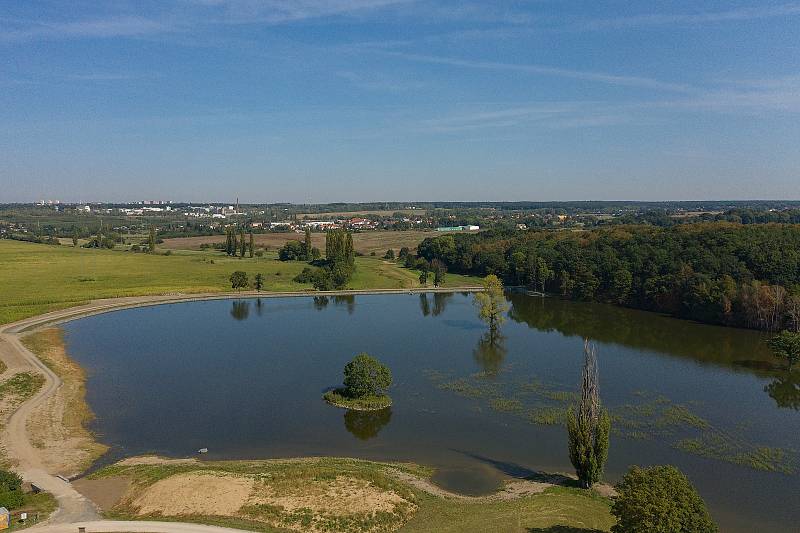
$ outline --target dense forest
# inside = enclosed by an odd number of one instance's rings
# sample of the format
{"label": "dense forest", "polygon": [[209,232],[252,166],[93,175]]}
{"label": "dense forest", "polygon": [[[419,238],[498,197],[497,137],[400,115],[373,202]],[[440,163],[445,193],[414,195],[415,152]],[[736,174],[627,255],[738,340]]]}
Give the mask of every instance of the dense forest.
{"label": "dense forest", "polygon": [[775,331],[783,328],[800,329],[800,226],[784,224],[741,224],[725,222],[708,222],[661,227],[638,225],[611,226],[582,231],[489,231],[476,234],[453,234],[425,239],[418,248],[418,254],[429,261],[436,259],[445,263],[450,271],[484,276],[492,273],[502,277],[508,285],[523,285],[571,299],[607,302],[664,313],[705,322]]}

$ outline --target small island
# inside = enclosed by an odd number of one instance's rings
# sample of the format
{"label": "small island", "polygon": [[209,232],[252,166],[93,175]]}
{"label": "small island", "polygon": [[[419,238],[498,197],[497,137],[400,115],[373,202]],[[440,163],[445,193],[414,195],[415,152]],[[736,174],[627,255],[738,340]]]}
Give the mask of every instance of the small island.
{"label": "small island", "polygon": [[342,408],[364,411],[372,411],[384,409],[392,405],[392,400],[384,391],[392,384],[392,377],[390,369],[373,357],[366,353],[362,353],[355,356],[344,368],[344,374],[343,387],[331,390],[325,393],[323,397],[329,404]]}

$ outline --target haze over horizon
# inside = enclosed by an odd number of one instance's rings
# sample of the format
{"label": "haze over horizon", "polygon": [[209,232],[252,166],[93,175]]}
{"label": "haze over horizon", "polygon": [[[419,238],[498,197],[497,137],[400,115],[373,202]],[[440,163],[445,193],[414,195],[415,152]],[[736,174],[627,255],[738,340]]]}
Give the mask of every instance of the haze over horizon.
{"label": "haze over horizon", "polygon": [[800,199],[800,3],[744,1],[599,3],[535,1],[459,2],[416,0],[177,0],[168,2],[8,1],[0,9],[0,202],[165,200],[317,203],[383,201],[475,201],[771,199]]}

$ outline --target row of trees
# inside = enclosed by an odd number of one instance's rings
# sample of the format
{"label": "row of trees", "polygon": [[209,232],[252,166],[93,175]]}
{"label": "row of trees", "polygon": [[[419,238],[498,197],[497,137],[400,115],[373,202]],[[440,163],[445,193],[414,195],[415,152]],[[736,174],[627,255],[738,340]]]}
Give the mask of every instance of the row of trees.
{"label": "row of trees", "polygon": [[245,232],[243,227],[239,228],[238,235],[236,229],[231,227],[226,227],[226,240],[224,249],[227,255],[234,257],[238,254],[241,257],[245,257],[246,252],[251,259],[254,255],[255,251],[254,240],[254,236],[252,231],[249,232],[249,241],[245,241]]}
{"label": "row of trees", "polygon": [[[295,241],[290,241],[283,247],[282,252],[290,243],[295,242],[306,255],[297,258],[301,260],[310,260],[312,265],[304,269],[294,280],[300,283],[310,283],[318,290],[328,290],[341,289],[346,287],[355,270],[355,253],[352,234],[345,230],[337,229],[326,232],[325,259],[321,259],[319,251],[311,246],[311,233],[307,229],[305,242]],[[307,254],[310,249],[310,256]]]}
{"label": "row of trees", "polygon": [[484,276],[492,273],[511,285],[524,285],[572,299],[600,301],[667,313],[704,322],[777,331],[783,329],[800,330],[800,226],[775,224],[747,225],[720,222],[681,225],[665,228],[641,226],[618,226],[579,232],[528,231],[522,232],[489,231],[476,234],[457,234],[425,239],[418,247],[419,256],[429,261],[440,260],[450,271]]}

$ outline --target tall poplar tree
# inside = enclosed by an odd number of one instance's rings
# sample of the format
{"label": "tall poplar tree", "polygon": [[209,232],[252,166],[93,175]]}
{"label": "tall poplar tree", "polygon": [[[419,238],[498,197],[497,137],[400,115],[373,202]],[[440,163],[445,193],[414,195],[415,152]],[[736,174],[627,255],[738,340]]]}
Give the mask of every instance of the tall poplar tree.
{"label": "tall poplar tree", "polygon": [[240,228],[240,256],[242,259],[245,255],[246,249],[246,243],[245,238],[244,227]]}
{"label": "tall poplar tree", "polygon": [[307,227],[305,230],[304,246],[304,250],[305,260],[308,261],[312,259],[312,242],[311,229]]}
{"label": "tall poplar tree", "polygon": [[577,406],[569,409],[567,415],[567,423],[569,446],[569,456],[581,484],[585,488],[589,488],[601,479],[609,448],[610,418],[608,411],[602,408],[599,396],[597,359],[594,346],[585,338],[584,345],[584,354],[585,358],[582,376],[581,397]]}
{"label": "tall poplar tree", "polygon": [[252,258],[254,257],[254,237],[253,232],[251,229],[249,236],[249,257]]}

